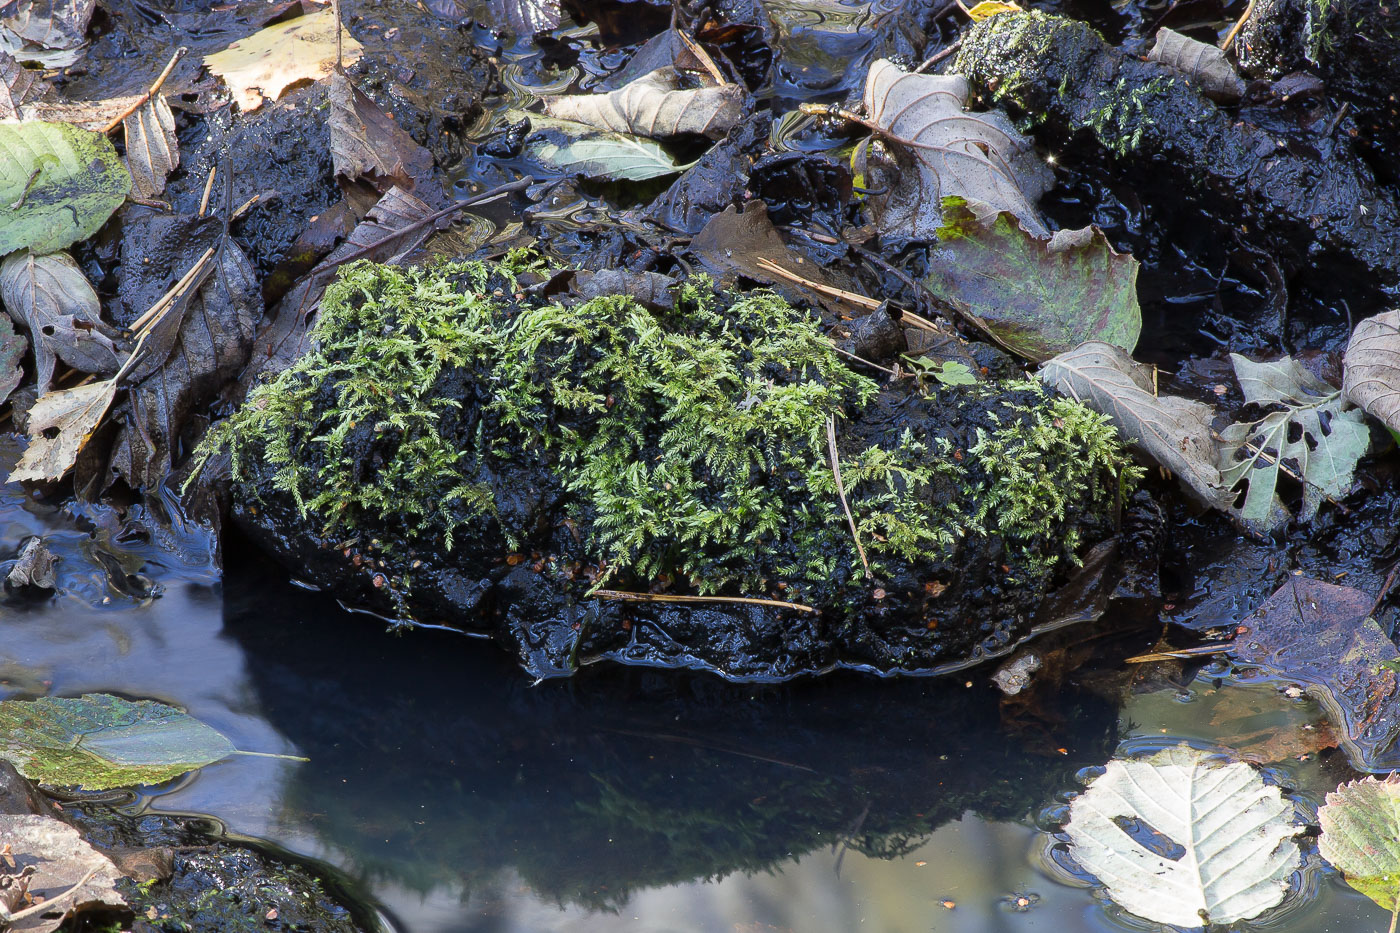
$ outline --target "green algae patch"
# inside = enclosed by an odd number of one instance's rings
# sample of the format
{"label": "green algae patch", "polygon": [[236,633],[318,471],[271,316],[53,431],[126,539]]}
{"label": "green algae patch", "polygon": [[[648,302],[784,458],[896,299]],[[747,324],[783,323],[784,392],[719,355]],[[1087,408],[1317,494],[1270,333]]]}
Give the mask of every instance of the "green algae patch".
{"label": "green algae patch", "polygon": [[838,493],[828,445],[828,424],[835,431],[845,496],[874,573],[881,578],[951,563],[968,537],[998,536],[1031,574],[1074,556],[1077,525],[1111,514],[1136,474],[1106,419],[1068,400],[1048,398],[1036,383],[947,387],[925,396],[905,387],[887,391],[843,365],[815,318],[766,290],[732,297],[698,276],[678,287],[673,311],[653,311],[622,295],[572,303],[535,298],[520,289],[529,262],[514,255],[501,263],[456,263],[415,270],[355,264],[328,290],[313,335],[313,351],[251,395],[240,411],[213,431],[201,454],[228,449],[240,497],[288,495],[309,527],[326,539],[353,539],[361,532],[474,561],[566,542],[569,558],[601,565],[604,579],[663,580],[703,593],[777,594],[821,605],[847,604],[852,591],[869,589]]}

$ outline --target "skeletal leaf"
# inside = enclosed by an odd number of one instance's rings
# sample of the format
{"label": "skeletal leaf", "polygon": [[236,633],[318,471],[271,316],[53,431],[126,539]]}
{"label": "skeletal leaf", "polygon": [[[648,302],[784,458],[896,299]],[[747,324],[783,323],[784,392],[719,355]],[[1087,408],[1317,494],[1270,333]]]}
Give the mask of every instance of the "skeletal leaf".
{"label": "skeletal leaf", "polygon": [[173,113],[164,98],[158,95],[149,100],[123,121],[126,143],[126,156],[127,166],[132,178],[134,194],[143,198],[152,198],[164,192],[167,176],[179,163],[179,153]]}
{"label": "skeletal leaf", "polygon": [[893,167],[871,166],[874,176],[866,182],[871,188],[889,187],[886,194],[871,197],[869,203],[882,233],[932,240],[942,222],[941,203],[944,198],[960,196],[979,217],[1010,210],[1034,236],[1049,236],[1035,204],[1054,179],[1035,154],[1029,140],[1016,131],[1007,117],[999,112],[969,113],[964,110],[970,91],[964,77],[906,73],[888,60],[878,60],[869,68],[863,101],[869,120],[889,134],[882,144],[895,148],[898,165]]}
{"label": "skeletal leaf", "polygon": [[132,181],[107,136],[63,124],[30,121],[16,124],[0,124],[0,255],[27,248],[41,254],[58,251],[95,233],[124,201]]}
{"label": "skeletal leaf", "polygon": [[1149,60],[1158,62],[1182,73],[1200,88],[1205,95],[1216,102],[1230,104],[1237,102],[1243,95],[1244,83],[1230,64],[1224,52],[1218,47],[1195,40],[1167,28],[1158,31],[1156,42],[1148,56]]}
{"label": "skeletal leaf", "polygon": [[1146,367],[1133,360],[1122,348],[1099,341],[1091,341],[1045,362],[1039,377],[1062,393],[1112,418],[1121,435],[1172,472],[1204,502],[1220,509],[1228,508],[1231,499],[1217,467],[1217,448],[1209,428],[1216,412],[1208,405],[1176,396],[1154,394],[1152,379]]}
{"label": "skeletal leaf", "polygon": [[635,181],[659,177],[683,171],[688,165],[679,164],[656,142],[634,136],[603,131],[577,122],[530,115],[534,131],[527,140],[526,151],[531,157],[562,172],[580,174],[588,177]]}
{"label": "skeletal leaf", "polygon": [[613,132],[656,138],[662,138],[684,134],[698,134],[713,139],[720,139],[742,118],[745,90],[736,84],[681,89],[682,74],[672,67],[657,69],[616,90],[602,94],[565,95],[544,98],[545,112],[554,118],[570,120]]}
{"label": "skeletal leaf", "polygon": [[42,96],[50,87],[40,79],[36,72],[24,68],[16,59],[0,50],[0,120],[18,118],[20,109],[25,104]]}
{"label": "skeletal leaf", "polygon": [[1276,492],[1279,475],[1285,469],[1303,483],[1303,504],[1300,516],[1305,521],[1313,518],[1324,499],[1343,496],[1350,487],[1356,464],[1369,445],[1369,432],[1359,412],[1349,406],[1342,393],[1313,376],[1306,368],[1289,357],[1259,364],[1234,353],[1230,356],[1247,402],[1263,406],[1282,406],[1253,423],[1234,423],[1221,432],[1220,460],[1222,479],[1232,490],[1246,484],[1244,502],[1237,514],[1247,527],[1270,532],[1290,517]]}
{"label": "skeletal leaf", "polygon": [[[300,81],[321,79],[331,74],[336,64],[336,17],[333,9],[328,7],[320,11],[267,27],[248,37],[235,42],[223,51],[206,56],[204,62],[210,71],[225,80],[242,112],[257,110],[266,101],[275,101],[287,87]],[[341,44],[344,66],[358,61],[363,47],[342,28]]]}
{"label": "skeletal leaf", "polygon": [[96,0],[17,0],[0,6],[0,24],[20,38],[46,49],[57,50],[73,49],[83,44],[89,22],[96,7]]}
{"label": "skeletal leaf", "polygon": [[931,255],[925,283],[931,292],[985,323],[1005,347],[1038,363],[1090,340],[1100,340],[1133,351],[1141,329],[1141,316],[1136,291],[1138,264],[1130,254],[1116,252],[1097,228],[1059,232],[1049,240],[1032,235],[1011,212],[1001,211],[986,220],[978,218],[960,198],[943,199],[944,224],[938,230],[939,248]]}
{"label": "skeletal leaf", "polygon": [[1067,827],[1073,858],[1104,885],[1110,898],[1129,911],[1151,921],[1194,929],[1213,924],[1225,925],[1255,917],[1284,900],[1289,875],[1301,864],[1301,853],[1293,838],[1303,827],[1293,822],[1294,807],[1246,763],[1221,761],[1207,753],[1184,745],[1164,750],[1145,760],[1110,760],[1105,771],[1072,804]]}
{"label": "skeletal leaf", "polygon": [[114,344],[102,331],[99,299],[76,262],[66,252],[40,256],[27,252],[15,252],[0,262],[0,296],[10,314],[22,320],[33,338],[37,370],[37,390],[41,394],[48,390],[57,356],[69,365],[85,372],[113,372],[119,363]]}
{"label": "skeletal leaf", "polygon": [[1322,832],[1318,842],[1321,855],[1341,872],[1348,885],[1393,913],[1400,909],[1396,899],[1400,894],[1400,772],[1393,772],[1382,780],[1370,776],[1340,785],[1336,791],[1327,794],[1325,803],[1317,813]]}
{"label": "skeletal leaf", "polygon": [[1400,311],[1388,311],[1362,320],[1352,333],[1346,350],[1343,385],[1343,395],[1394,431],[1400,431]]}
{"label": "skeletal leaf", "polygon": [[3,895],[10,892],[0,890],[0,907],[8,910],[9,916],[0,911],[0,927],[10,933],[50,933],[63,925],[71,913],[84,908],[124,909],[127,903],[114,886],[123,875],[107,856],[97,851],[71,826],[51,816],[26,815],[0,815],[0,838],[10,861],[35,867],[34,875],[27,881],[27,893],[35,903],[29,906],[18,902],[7,908]]}
{"label": "skeletal leaf", "polygon": [[29,445],[6,482],[58,480],[67,472],[111,405],[117,386],[115,378],[42,394],[29,411]]}
{"label": "skeletal leaf", "polygon": [[331,152],[336,174],[349,182],[366,176],[381,193],[395,186],[411,191],[430,177],[434,161],[431,153],[421,146],[366,95],[342,72],[338,70],[331,75],[328,94],[330,109],[328,120],[331,140]]}

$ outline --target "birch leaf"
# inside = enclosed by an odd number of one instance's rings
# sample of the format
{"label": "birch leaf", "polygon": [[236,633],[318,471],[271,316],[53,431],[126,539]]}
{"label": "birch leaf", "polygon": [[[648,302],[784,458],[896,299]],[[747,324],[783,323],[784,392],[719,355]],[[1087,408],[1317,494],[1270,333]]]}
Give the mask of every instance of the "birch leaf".
{"label": "birch leaf", "polygon": [[42,394],[48,391],[57,357],[76,369],[86,372],[112,372],[119,364],[114,343],[102,332],[99,299],[76,262],[66,252],[37,256],[32,253],[17,252],[0,261],[0,297],[10,313],[23,321],[33,340],[37,370],[37,391]]}
{"label": "birch leaf", "polygon": [[[242,111],[246,113],[258,109],[265,101],[275,101],[287,87],[300,82],[325,78],[331,74],[336,64],[336,17],[333,9],[329,8],[268,27],[234,43],[224,50],[204,57],[204,65],[225,81]],[[341,27],[342,64],[347,66],[358,60],[363,47]]]}
{"label": "birch leaf", "polygon": [[1149,61],[1156,61],[1183,74],[1209,98],[1219,103],[1231,104],[1239,101],[1245,89],[1244,83],[1230,64],[1225,54],[1219,47],[1198,41],[1167,28],[1162,28],[1158,32],[1154,46],[1148,56]]}
{"label": "birch leaf", "polygon": [[1209,405],[1177,396],[1155,395],[1149,369],[1133,360],[1122,348],[1099,341],[1092,341],[1049,360],[1040,370],[1040,378],[1061,392],[1110,417],[1124,438],[1179,477],[1203,502],[1220,509],[1228,509],[1231,499],[1217,467],[1217,447],[1209,429],[1216,412]]}
{"label": "birch leaf", "polygon": [[1148,920],[1191,929],[1252,918],[1283,901],[1290,875],[1301,864],[1301,853],[1293,838],[1303,827],[1293,823],[1293,808],[1276,786],[1268,785],[1247,763],[1219,761],[1217,757],[1184,745],[1164,750],[1145,760],[1111,760],[1106,769],[1072,804],[1067,829],[1074,859],[1104,885],[1110,898],[1129,911]]}
{"label": "birch leaf", "polygon": [[1393,914],[1397,909],[1397,896],[1400,892],[1400,771],[1379,780],[1372,776],[1340,785],[1336,791],[1327,794],[1325,804],[1319,809],[1318,817],[1322,832],[1318,842],[1321,855],[1341,872],[1347,884]]}
{"label": "birch leaf", "polygon": [[31,121],[15,124],[0,124],[0,255],[27,248],[41,254],[58,251],[95,233],[123,202],[130,188],[130,177],[107,136],[64,124]]}
{"label": "birch leaf", "polygon": [[133,191],[139,198],[153,198],[164,191],[167,177],[179,163],[179,153],[173,113],[165,99],[158,95],[149,100],[123,121],[126,143],[126,163],[132,177]]}
{"label": "birch leaf", "polygon": [[1362,320],[1353,331],[1346,350],[1343,385],[1343,395],[1394,431],[1400,431],[1400,310],[1392,310]]}
{"label": "birch leaf", "polygon": [[674,68],[666,67],[652,71],[613,91],[602,94],[565,95],[544,98],[545,112],[552,117],[570,120],[613,132],[656,138],[662,138],[685,134],[699,134],[715,140],[722,138],[743,116],[745,89],[736,84],[681,89],[682,74]]}
{"label": "birch leaf", "polygon": [[109,379],[41,395],[29,411],[30,444],[6,482],[58,480],[72,467],[78,455],[93,433],[110,406],[116,391],[116,379]]}

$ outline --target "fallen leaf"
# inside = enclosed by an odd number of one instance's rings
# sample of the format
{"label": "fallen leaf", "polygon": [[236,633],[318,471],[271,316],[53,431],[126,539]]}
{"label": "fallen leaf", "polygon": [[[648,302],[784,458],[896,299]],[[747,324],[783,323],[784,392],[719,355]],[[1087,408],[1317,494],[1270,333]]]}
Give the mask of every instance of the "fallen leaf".
{"label": "fallen leaf", "polygon": [[114,119],[137,105],[140,95],[131,95],[101,100],[73,101],[63,100],[46,93],[39,98],[29,100],[21,105],[15,117],[23,122],[44,122],[68,125],[95,132],[101,131]]}
{"label": "fallen leaf", "polygon": [[48,548],[42,538],[34,535],[25,542],[5,579],[5,585],[10,588],[21,589],[31,588],[52,591],[56,585],[55,564],[57,559]]}
{"label": "fallen leaf", "polygon": [[434,163],[433,155],[420,145],[366,95],[342,72],[338,70],[331,75],[328,93],[330,112],[328,119],[331,155],[337,176],[351,183],[362,177],[368,179],[380,194],[396,186],[408,191],[425,186],[430,179]]}
{"label": "fallen leaf", "polygon": [[150,99],[123,121],[126,143],[126,163],[132,178],[134,195],[143,198],[152,198],[164,192],[167,176],[179,165],[179,152],[173,113],[164,98],[158,95]]}
{"label": "fallen leaf", "polygon": [[1234,70],[1224,52],[1219,47],[1193,39],[1167,28],[1158,30],[1155,44],[1148,56],[1148,60],[1158,62],[1183,74],[1209,98],[1219,103],[1230,104],[1238,102],[1243,95],[1245,84]]}
{"label": "fallen leaf", "polygon": [[18,61],[35,64],[47,69],[55,69],[71,66],[80,61],[85,53],[82,47],[57,50],[47,49],[40,45],[24,40],[0,23],[0,52],[13,58]]}
{"label": "fallen leaf", "polygon": [[1392,931],[1395,927],[1394,917],[1400,912],[1400,773],[1392,773],[1383,780],[1370,776],[1340,785],[1336,791],[1327,794],[1324,805],[1318,810],[1318,820],[1322,831],[1318,841],[1320,854],[1341,873],[1348,885],[1392,913]]}
{"label": "fallen leaf", "polygon": [[1362,591],[1294,575],[1245,620],[1229,651],[1234,661],[1259,668],[1268,674],[1296,682],[1323,706],[1333,724],[1336,738],[1354,767],[1370,771],[1400,767],[1400,750],[1394,747],[1400,732],[1400,679],[1396,678],[1400,653],[1368,612],[1374,599]]}
{"label": "fallen leaf", "polygon": [[1400,310],[1392,310],[1361,320],[1352,333],[1346,349],[1343,384],[1343,393],[1348,400],[1357,405],[1394,431],[1400,431]]}
{"label": "fallen leaf", "polygon": [[[900,164],[881,181],[867,180],[868,187],[877,188],[888,181],[888,193],[869,197],[870,208],[882,233],[932,240],[943,223],[942,200],[960,196],[978,216],[1009,210],[1034,236],[1049,236],[1035,204],[1054,178],[1036,156],[1029,140],[1014,129],[1008,117],[998,112],[970,113],[963,110],[970,93],[967,81],[959,75],[908,74],[887,60],[878,60],[869,68],[863,101],[869,120],[890,135],[886,142],[898,151]],[[907,164],[913,171],[900,171]]]}
{"label": "fallen leaf", "polygon": [[[332,73],[336,64],[336,16],[333,8],[328,7],[318,12],[292,19],[263,29],[253,35],[235,42],[226,49],[205,57],[204,65],[225,81],[242,111],[246,113],[258,109],[264,102],[277,100],[285,89],[296,83],[324,78]],[[347,66],[358,60],[363,47],[341,27],[342,65]]]}
{"label": "fallen leaf", "polygon": [[29,252],[16,252],[0,260],[0,298],[11,315],[23,321],[33,340],[37,371],[37,393],[48,392],[57,357],[74,368],[89,373],[113,373],[119,365],[115,344],[102,330],[99,299],[76,262],[65,252],[39,256]]}
{"label": "fallen leaf", "polygon": [[1369,447],[1369,431],[1358,411],[1350,407],[1339,391],[1326,384],[1289,356],[1273,362],[1256,363],[1234,353],[1230,356],[1247,402],[1262,406],[1279,405],[1282,409],[1251,423],[1234,423],[1221,432],[1220,459],[1222,479],[1232,490],[1246,484],[1245,499],[1237,513],[1247,527],[1270,532],[1288,520],[1289,514],[1277,494],[1278,478],[1284,467],[1303,483],[1303,503],[1300,519],[1311,520],[1324,500],[1344,496],[1350,487],[1356,464]]}
{"label": "fallen leaf", "polygon": [[1010,211],[999,211],[992,218],[981,219],[959,198],[944,198],[937,248],[931,252],[925,284],[934,294],[982,322],[1007,349],[1038,363],[1090,340],[1108,342],[1132,353],[1142,327],[1136,291],[1138,263],[1131,255],[1116,252],[1097,228],[1058,232],[1048,240],[1032,235]]}
{"label": "fallen leaf", "polygon": [[15,58],[0,50],[0,120],[18,118],[20,109],[24,104],[41,96],[50,87],[40,79],[37,73],[23,67]]}
{"label": "fallen leaf", "polygon": [[677,163],[669,153],[657,143],[649,139],[598,130],[585,124],[530,114],[533,131],[527,140],[526,151],[533,158],[561,172],[581,174],[586,177],[637,181],[679,173],[689,166]]}
{"label": "fallen leaf", "polygon": [[1289,875],[1301,864],[1301,853],[1293,837],[1305,827],[1293,823],[1294,808],[1273,785],[1266,784],[1254,769],[1240,761],[1223,762],[1216,756],[1184,745],[1163,750],[1144,760],[1112,759],[1104,771],[1071,805],[1067,831],[1073,858],[1103,884],[1110,898],[1130,912],[1151,921],[1194,929],[1210,924],[1226,925],[1257,916],[1284,900]]}
{"label": "fallen leaf", "polygon": [[1217,448],[1209,427],[1216,413],[1209,405],[1176,396],[1154,394],[1152,379],[1146,367],[1133,360],[1122,348],[1099,341],[1091,341],[1045,362],[1039,377],[1062,393],[1110,417],[1124,438],[1174,474],[1205,503],[1222,510],[1228,508],[1232,500],[1217,467]]}
{"label": "fallen leaf", "polygon": [[508,22],[517,37],[526,38],[542,33],[549,32],[559,28],[562,22],[562,14],[558,0],[501,0]]}
{"label": "fallen leaf", "polygon": [[107,136],[64,124],[27,122],[0,125],[0,218],[0,255],[28,248],[39,254],[56,252],[95,233],[124,201],[132,181]]}
{"label": "fallen leaf", "polygon": [[741,85],[730,84],[682,89],[683,75],[673,67],[657,69],[616,90],[601,94],[566,95],[544,98],[545,112],[553,118],[570,120],[613,132],[656,138],[664,138],[684,134],[696,134],[720,140],[743,116],[746,91]]}
{"label": "fallen leaf", "polygon": [[0,403],[4,402],[23,379],[22,361],[29,343],[23,336],[16,333],[11,319],[6,315],[0,315]]}
{"label": "fallen leaf", "polygon": [[0,6],[0,25],[18,37],[46,49],[55,50],[75,49],[84,43],[89,22],[96,7],[96,0],[16,0]]}
{"label": "fallen leaf", "polygon": [[982,0],[967,11],[967,15],[974,23],[1003,13],[1026,12],[1023,8],[1013,3],[1007,3],[1000,0]]}
{"label": "fallen leaf", "polygon": [[109,379],[41,395],[29,410],[29,445],[6,482],[58,480],[69,470],[110,406],[116,392],[116,379]]}
{"label": "fallen leaf", "polygon": [[71,913],[87,908],[125,908],[128,904],[114,886],[123,875],[110,860],[83,840],[75,828],[51,816],[26,815],[0,815],[0,837],[21,863],[34,866],[35,872],[28,882],[28,898],[39,903],[29,906],[17,904],[9,909],[10,918],[0,912],[0,924],[9,933],[49,933],[60,928]]}

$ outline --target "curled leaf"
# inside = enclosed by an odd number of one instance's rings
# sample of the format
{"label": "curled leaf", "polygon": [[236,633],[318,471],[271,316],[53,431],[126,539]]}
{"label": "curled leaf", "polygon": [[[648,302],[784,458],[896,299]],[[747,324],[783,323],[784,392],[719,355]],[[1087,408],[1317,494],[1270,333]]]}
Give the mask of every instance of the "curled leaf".
{"label": "curled leaf", "polygon": [[158,95],[149,99],[123,121],[126,143],[127,167],[132,177],[134,194],[143,198],[152,198],[164,192],[167,176],[179,165],[179,152],[173,113],[164,98]]}
{"label": "curled leaf", "polygon": [[40,79],[37,73],[25,68],[13,57],[0,50],[0,120],[18,118],[20,109],[23,105],[42,96],[50,87]]}
{"label": "curled leaf", "polygon": [[566,95],[544,98],[545,112],[554,118],[571,120],[613,132],[658,138],[687,134],[696,134],[719,140],[742,118],[745,89],[737,84],[682,89],[682,74],[672,67],[664,67],[639,77],[622,88],[603,94]]}
{"label": "curled leaf", "polygon": [[58,391],[49,392],[39,397],[30,410],[29,419],[30,443],[6,482],[58,480],[70,469],[110,406],[116,391],[116,379],[109,379]]}
{"label": "curled leaf", "polygon": [[1394,431],[1400,431],[1400,310],[1392,310],[1365,319],[1358,323],[1350,338],[1346,351],[1343,385],[1343,395]]}
{"label": "curled leaf", "polygon": [[0,297],[11,314],[22,320],[33,338],[37,370],[37,389],[40,394],[48,391],[57,357],[76,369],[86,372],[112,372],[118,367],[115,345],[102,331],[99,299],[76,262],[66,252],[40,256],[18,251],[0,262]]}
{"label": "curled leaf", "polygon": [[1200,88],[1207,97],[1219,103],[1231,104],[1240,100],[1244,91],[1244,83],[1232,67],[1224,52],[1219,48],[1188,37],[1167,28],[1158,31],[1156,42],[1148,56],[1149,60],[1158,62],[1180,72]]}

